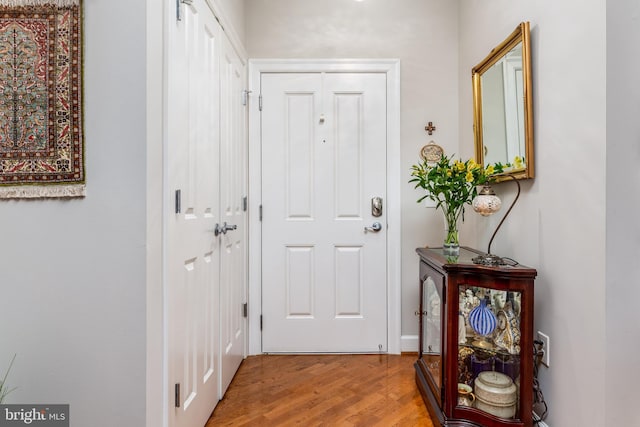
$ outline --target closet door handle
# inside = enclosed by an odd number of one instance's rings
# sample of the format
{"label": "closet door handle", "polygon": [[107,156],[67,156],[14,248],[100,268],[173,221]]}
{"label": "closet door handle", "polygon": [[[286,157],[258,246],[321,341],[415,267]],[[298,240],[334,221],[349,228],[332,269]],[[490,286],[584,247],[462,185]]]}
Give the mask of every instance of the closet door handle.
{"label": "closet door handle", "polygon": [[225,222],[222,227],[223,231],[222,232],[226,234],[227,231],[232,231],[237,229],[237,225],[228,224]]}
{"label": "closet door handle", "polygon": [[237,225],[229,224],[228,225],[225,221],[223,224],[224,225],[216,224],[215,227],[213,231],[215,236],[219,236],[221,234],[225,234],[229,231],[232,231],[237,229]]}

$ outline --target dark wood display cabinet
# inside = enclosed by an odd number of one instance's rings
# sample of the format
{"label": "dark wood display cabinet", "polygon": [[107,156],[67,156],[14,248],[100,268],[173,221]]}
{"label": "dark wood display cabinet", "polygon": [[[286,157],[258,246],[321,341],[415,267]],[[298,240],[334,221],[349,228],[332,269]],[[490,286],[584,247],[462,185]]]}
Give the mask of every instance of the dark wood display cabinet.
{"label": "dark wood display cabinet", "polygon": [[416,382],[435,424],[444,426],[503,427],[532,427],[533,383],[533,318],[535,269],[520,265],[499,267],[476,265],[471,260],[481,252],[462,246],[458,257],[445,256],[440,248],[417,248],[420,259],[420,323],[419,356],[415,364]]}

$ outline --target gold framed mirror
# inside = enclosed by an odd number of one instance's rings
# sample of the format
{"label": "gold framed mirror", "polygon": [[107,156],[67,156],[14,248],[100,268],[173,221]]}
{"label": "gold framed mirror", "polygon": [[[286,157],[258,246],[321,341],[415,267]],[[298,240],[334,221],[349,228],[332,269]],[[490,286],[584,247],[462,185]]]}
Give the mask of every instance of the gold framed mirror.
{"label": "gold framed mirror", "polygon": [[504,170],[518,179],[534,178],[534,151],[530,35],[529,22],[522,22],[507,39],[491,51],[487,57],[472,69],[475,153],[476,161],[485,166],[497,163],[512,165]]}

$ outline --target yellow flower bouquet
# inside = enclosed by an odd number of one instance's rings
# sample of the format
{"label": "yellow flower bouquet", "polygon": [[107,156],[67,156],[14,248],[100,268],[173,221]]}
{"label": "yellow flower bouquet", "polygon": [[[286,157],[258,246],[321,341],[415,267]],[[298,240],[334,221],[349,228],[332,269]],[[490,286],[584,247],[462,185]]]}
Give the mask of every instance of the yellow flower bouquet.
{"label": "yellow flower bouquet", "polygon": [[464,216],[464,204],[470,204],[477,194],[477,186],[482,185],[490,181],[492,176],[504,172],[504,168],[511,165],[504,165],[497,163],[484,168],[472,159],[466,161],[454,160],[453,156],[449,157],[442,155],[437,163],[424,162],[412,166],[411,178],[410,182],[415,182],[415,188],[423,188],[427,193],[418,199],[418,203],[427,198],[435,202],[437,208],[441,208],[444,214],[447,229],[444,244],[444,251],[450,255],[456,255],[459,250],[459,240],[457,223],[460,216]]}

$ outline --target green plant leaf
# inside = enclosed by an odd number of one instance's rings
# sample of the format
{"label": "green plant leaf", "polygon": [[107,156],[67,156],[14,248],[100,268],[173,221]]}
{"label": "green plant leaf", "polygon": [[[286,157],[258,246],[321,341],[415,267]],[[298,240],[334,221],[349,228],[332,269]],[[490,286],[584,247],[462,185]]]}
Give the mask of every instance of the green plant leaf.
{"label": "green plant leaf", "polygon": [[16,356],[16,354],[15,353],[10,363],[8,368],[5,373],[4,376],[0,382],[0,404],[3,403],[7,395],[16,389],[18,387],[14,387],[10,389],[7,387],[6,382],[7,378],[15,360]]}

